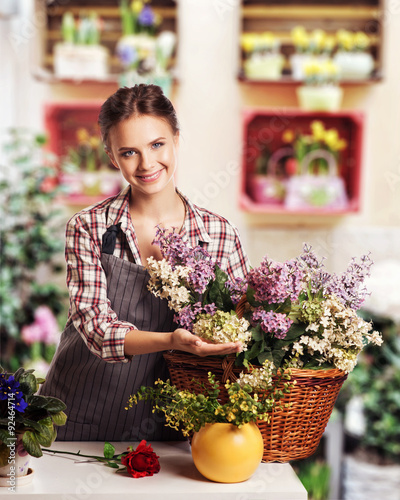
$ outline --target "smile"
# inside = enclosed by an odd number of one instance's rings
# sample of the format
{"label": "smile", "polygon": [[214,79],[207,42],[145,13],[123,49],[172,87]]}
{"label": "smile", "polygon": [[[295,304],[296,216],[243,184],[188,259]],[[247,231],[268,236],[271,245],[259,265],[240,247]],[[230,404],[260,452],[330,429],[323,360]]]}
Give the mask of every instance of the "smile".
{"label": "smile", "polygon": [[150,182],[155,180],[158,179],[161,174],[162,170],[160,170],[154,173],[155,174],[150,175],[136,176],[140,179],[145,182]]}

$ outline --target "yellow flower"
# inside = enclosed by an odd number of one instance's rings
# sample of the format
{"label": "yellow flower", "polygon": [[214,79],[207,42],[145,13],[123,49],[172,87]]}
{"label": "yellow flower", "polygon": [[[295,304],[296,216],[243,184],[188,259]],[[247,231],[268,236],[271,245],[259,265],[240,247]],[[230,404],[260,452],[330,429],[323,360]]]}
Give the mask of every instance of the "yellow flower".
{"label": "yellow flower", "polygon": [[334,63],[331,59],[327,59],[329,60],[324,61],[322,65],[322,73],[330,77],[336,76],[337,75],[339,70],[338,65]]}
{"label": "yellow flower", "polygon": [[324,141],[329,148],[333,151],[336,151],[339,140],[338,132],[337,129],[330,129],[325,131],[324,137]]}
{"label": "yellow flower", "polygon": [[250,52],[254,51],[256,44],[256,39],[255,34],[251,33],[246,33],[241,36],[241,45],[245,52]]}
{"label": "yellow flower", "polygon": [[142,10],[144,5],[143,4],[142,0],[133,0],[131,6],[132,11],[136,14],[139,15]]}
{"label": "yellow flower", "polygon": [[84,128],[79,128],[76,133],[76,137],[79,143],[83,143],[88,142],[90,136],[88,130]]}
{"label": "yellow flower", "polygon": [[322,122],[318,120],[313,120],[315,121],[311,122],[310,127],[312,131],[313,138],[317,141],[322,141],[324,137],[325,130],[323,122]]}
{"label": "yellow flower", "polygon": [[336,40],[334,36],[332,35],[326,35],[324,39],[323,46],[323,50],[324,50],[328,52],[332,52],[336,44]]}
{"label": "yellow flower", "polygon": [[274,47],[275,41],[275,36],[270,32],[263,32],[259,37],[260,43],[264,48],[268,48],[270,49]]}
{"label": "yellow flower", "polygon": [[297,47],[302,49],[306,49],[309,45],[310,42],[309,37],[304,27],[302,26],[298,26],[294,28],[293,28],[291,32],[291,36],[294,44]]}
{"label": "yellow flower", "polygon": [[92,136],[89,138],[89,142],[90,146],[94,149],[97,148],[100,144],[100,139],[96,136]]}
{"label": "yellow flower", "polygon": [[318,75],[322,73],[322,66],[320,62],[315,58],[312,58],[311,60],[304,64],[304,70],[306,77],[310,77]]}
{"label": "yellow flower", "polygon": [[337,144],[337,150],[340,151],[346,148],[347,146],[347,141],[344,139],[339,139],[338,143]]}
{"label": "yellow flower", "polygon": [[363,50],[367,49],[370,43],[369,37],[363,32],[362,31],[358,31],[358,32],[354,34],[354,44],[358,49]]}
{"label": "yellow flower", "polygon": [[316,29],[311,33],[310,38],[311,44],[317,49],[320,51],[323,48],[326,36],[325,32],[320,29]]}
{"label": "yellow flower", "polygon": [[295,135],[294,134],[293,130],[289,129],[287,129],[283,132],[282,137],[283,142],[288,143],[292,143],[294,140]]}
{"label": "yellow flower", "polygon": [[349,51],[353,50],[354,46],[354,34],[347,30],[342,29],[338,31],[336,35],[339,45],[341,45],[344,49]]}

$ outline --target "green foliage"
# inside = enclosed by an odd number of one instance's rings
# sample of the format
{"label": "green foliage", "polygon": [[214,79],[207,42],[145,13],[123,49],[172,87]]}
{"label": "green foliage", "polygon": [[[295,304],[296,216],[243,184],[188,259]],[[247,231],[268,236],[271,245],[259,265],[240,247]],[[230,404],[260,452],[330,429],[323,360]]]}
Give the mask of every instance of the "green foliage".
{"label": "green foliage", "polygon": [[[50,446],[56,437],[56,426],[65,425],[67,417],[63,410],[66,410],[66,405],[60,400],[54,397],[37,395],[36,393],[43,380],[38,378],[33,374],[34,370],[25,370],[21,367],[13,374],[14,378],[20,385],[19,390],[22,392],[24,400],[28,405],[23,412],[15,411],[11,421],[10,418],[7,398],[0,401],[0,440],[3,445],[0,449],[0,466],[5,465],[2,449],[4,452],[4,444],[15,440],[15,436],[23,434],[23,445],[26,451],[31,455],[35,457],[42,457],[42,446]],[[5,372],[0,366],[0,373],[4,373],[7,378],[12,374]]]}
{"label": "green foliage", "polygon": [[60,266],[54,258],[63,251],[63,239],[56,236],[60,225],[58,220],[59,212],[54,207],[56,198],[61,192],[59,177],[60,172],[56,162],[56,157],[45,151],[43,147],[46,141],[45,136],[36,134],[20,129],[14,129],[9,131],[2,144],[2,159],[0,181],[0,240],[1,244],[0,261],[0,336],[3,350],[2,362],[10,370],[15,370],[27,356],[28,348],[21,340],[20,336],[22,327],[32,323],[35,309],[45,303],[57,316],[63,311],[65,294],[55,285],[38,283],[37,277],[39,265],[42,272],[60,272]]}
{"label": "green foliage", "polygon": [[309,496],[309,500],[327,500],[329,495],[330,468],[327,464],[319,460],[313,460],[311,461],[304,461],[303,463],[299,463],[297,467],[297,473]]}
{"label": "green foliage", "polygon": [[[393,322],[373,317],[374,325],[378,324],[383,333],[384,343],[380,348],[373,346],[368,346],[355,369],[344,386],[343,396],[348,400],[353,396],[360,395],[363,401],[363,410],[366,426],[360,444],[380,456],[382,460],[400,463],[400,329]],[[343,407],[343,398],[341,402]]]}
{"label": "green foliage", "polygon": [[181,428],[183,435],[188,436],[192,431],[196,432],[208,423],[231,423],[239,427],[247,423],[259,420],[269,420],[271,411],[277,404],[284,394],[290,392],[289,383],[283,383],[283,390],[277,390],[281,380],[291,378],[287,373],[269,385],[268,389],[259,392],[247,383],[241,384],[240,381],[232,383],[228,381],[225,385],[228,396],[227,402],[223,403],[220,397],[220,383],[215,380],[215,375],[209,372],[207,385],[196,381],[192,381],[199,386],[195,392],[179,389],[168,381],[157,380],[154,387],[148,387],[142,386],[135,395],[130,396],[127,409],[131,408],[140,401],[153,401],[153,410],[165,413],[166,425],[177,430]]}

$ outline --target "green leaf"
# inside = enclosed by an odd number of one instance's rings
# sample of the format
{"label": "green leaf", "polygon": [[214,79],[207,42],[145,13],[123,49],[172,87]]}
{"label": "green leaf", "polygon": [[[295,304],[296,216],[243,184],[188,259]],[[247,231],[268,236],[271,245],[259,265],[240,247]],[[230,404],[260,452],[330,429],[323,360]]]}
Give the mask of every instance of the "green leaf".
{"label": "green leaf", "polygon": [[106,441],[104,445],[104,457],[108,459],[114,458],[113,457],[115,453],[115,447],[110,443]]}
{"label": "green leaf", "polygon": [[303,323],[293,323],[286,334],[284,341],[293,341],[302,336],[305,332],[306,327],[307,325]]}
{"label": "green leaf", "polygon": [[251,328],[252,338],[255,341],[260,341],[264,339],[264,334],[261,328],[261,325],[259,324],[258,323],[255,327]]}
{"label": "green leaf", "polygon": [[53,414],[58,413],[66,409],[66,405],[60,400],[58,398],[50,397],[46,397],[47,401],[45,408],[48,412]]}
{"label": "green leaf", "polygon": [[41,425],[42,425],[42,429],[40,433],[36,432],[35,431],[35,435],[40,445],[47,447],[52,445],[52,423],[50,427],[49,427],[46,422],[40,421]]}
{"label": "green leaf", "polygon": [[115,462],[107,462],[106,465],[110,467],[115,469],[119,469],[118,463],[117,465]]}
{"label": "green leaf", "polygon": [[245,351],[245,358],[251,361],[252,359],[257,358],[257,356],[261,353],[262,349],[262,341],[258,341],[254,343],[249,350]]}
{"label": "green leaf", "polygon": [[260,353],[257,358],[258,361],[261,366],[267,359],[272,362],[273,362],[273,358],[271,350],[264,350],[264,352]]}
{"label": "green leaf", "polygon": [[30,405],[34,406],[36,408],[45,408],[47,404],[47,398],[43,396],[38,395],[34,395],[30,401]]}
{"label": "green leaf", "polygon": [[30,431],[26,431],[23,435],[23,445],[26,451],[32,456],[37,457],[37,458],[42,456],[43,454],[41,449],[40,444],[35,434],[36,433],[34,433]]}
{"label": "green leaf", "polygon": [[67,420],[67,415],[62,411],[57,413],[51,414],[51,418],[53,421],[55,425],[60,426],[65,425],[65,424]]}

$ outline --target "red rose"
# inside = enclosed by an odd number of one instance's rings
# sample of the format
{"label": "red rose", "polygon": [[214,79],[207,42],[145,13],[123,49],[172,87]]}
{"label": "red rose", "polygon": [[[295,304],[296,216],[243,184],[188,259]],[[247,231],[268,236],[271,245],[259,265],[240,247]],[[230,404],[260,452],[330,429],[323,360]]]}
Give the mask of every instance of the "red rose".
{"label": "red rose", "polygon": [[127,449],[131,450],[128,454],[121,458],[121,463],[126,466],[129,474],[136,478],[148,476],[152,476],[154,474],[159,472],[160,466],[158,459],[159,458],[154,452],[151,445],[146,445],[146,441],[142,440],[136,449],[137,450],[132,450],[132,446]]}

